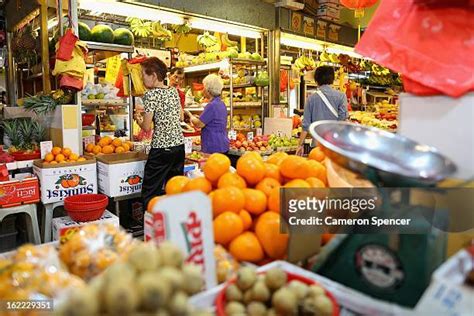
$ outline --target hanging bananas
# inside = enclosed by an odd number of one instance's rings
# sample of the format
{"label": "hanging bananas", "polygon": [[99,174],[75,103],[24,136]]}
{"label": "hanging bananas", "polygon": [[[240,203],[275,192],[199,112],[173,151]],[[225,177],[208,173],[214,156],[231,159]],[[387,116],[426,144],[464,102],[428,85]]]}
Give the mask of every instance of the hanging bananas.
{"label": "hanging bananas", "polygon": [[228,34],[226,33],[221,35],[221,40],[222,44],[228,47],[228,48],[232,47],[236,47],[238,46],[238,42],[237,41],[233,41],[228,38]]}
{"label": "hanging bananas", "polygon": [[304,55],[303,55],[296,59],[295,64],[296,68],[303,72],[305,71],[309,71],[313,70],[316,66],[316,64],[315,60],[311,57]]}
{"label": "hanging bananas", "polygon": [[188,34],[192,29],[188,21],[185,22],[185,23],[178,25],[173,25],[173,29],[175,33],[180,34]]}
{"label": "hanging bananas", "polygon": [[126,21],[130,24],[130,28],[133,34],[139,37],[145,38],[150,36],[152,32],[152,23],[143,21],[142,19],[136,18],[130,17],[132,18],[127,18]]}
{"label": "hanging bananas", "polygon": [[209,48],[219,43],[218,42],[217,38],[206,31],[203,35],[199,35],[197,38],[198,44],[205,48]]}
{"label": "hanging bananas", "polygon": [[157,21],[152,23],[151,32],[153,37],[164,41],[170,41],[172,38],[172,32],[168,30],[164,27],[163,26],[160,21]]}

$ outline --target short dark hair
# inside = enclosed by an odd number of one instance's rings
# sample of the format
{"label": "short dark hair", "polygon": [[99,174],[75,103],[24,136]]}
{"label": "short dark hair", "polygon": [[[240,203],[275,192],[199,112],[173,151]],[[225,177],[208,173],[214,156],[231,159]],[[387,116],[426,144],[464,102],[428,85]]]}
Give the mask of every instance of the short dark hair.
{"label": "short dark hair", "polygon": [[321,66],[316,69],[315,74],[315,80],[318,84],[319,85],[326,85],[334,83],[335,75],[334,69],[330,66]]}
{"label": "short dark hair", "polygon": [[147,75],[151,75],[155,73],[159,81],[163,81],[166,77],[167,71],[167,67],[165,63],[163,61],[156,57],[150,57],[141,63],[142,68]]}
{"label": "short dark hair", "polygon": [[173,67],[172,69],[171,67],[170,74],[174,75],[172,74],[176,74],[180,75],[184,74],[184,69],[180,67]]}

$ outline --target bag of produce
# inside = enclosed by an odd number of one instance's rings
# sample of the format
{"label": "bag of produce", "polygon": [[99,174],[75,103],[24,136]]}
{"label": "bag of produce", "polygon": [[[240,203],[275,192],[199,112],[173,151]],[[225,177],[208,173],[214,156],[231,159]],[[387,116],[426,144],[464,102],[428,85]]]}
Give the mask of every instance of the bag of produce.
{"label": "bag of produce", "polygon": [[372,21],[356,47],[357,52],[392,70],[403,74],[405,91],[420,95],[427,95],[444,94],[454,97],[458,97],[470,91],[474,91],[474,60],[470,58],[459,58],[464,55],[471,56],[474,50],[471,27],[474,19],[474,11],[465,6],[441,7],[422,5],[417,5],[415,0],[405,1],[382,1]]}

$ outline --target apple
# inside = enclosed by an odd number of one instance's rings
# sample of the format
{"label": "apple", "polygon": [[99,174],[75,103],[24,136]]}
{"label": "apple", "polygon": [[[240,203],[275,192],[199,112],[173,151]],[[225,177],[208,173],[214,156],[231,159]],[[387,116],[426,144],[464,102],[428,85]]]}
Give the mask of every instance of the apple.
{"label": "apple", "polygon": [[256,144],[258,147],[262,147],[262,143],[263,144],[261,141],[257,141],[259,142],[256,142]]}
{"label": "apple", "polygon": [[261,151],[266,151],[266,147],[262,146],[260,148]]}
{"label": "apple", "polygon": [[253,148],[249,147],[248,149],[247,147],[247,151],[253,151]]}
{"label": "apple", "polygon": [[236,146],[234,147],[240,148],[242,146],[242,142],[240,141],[235,141],[234,145]]}
{"label": "apple", "polygon": [[242,144],[243,147],[248,147],[249,146],[249,142],[245,141],[243,141]]}

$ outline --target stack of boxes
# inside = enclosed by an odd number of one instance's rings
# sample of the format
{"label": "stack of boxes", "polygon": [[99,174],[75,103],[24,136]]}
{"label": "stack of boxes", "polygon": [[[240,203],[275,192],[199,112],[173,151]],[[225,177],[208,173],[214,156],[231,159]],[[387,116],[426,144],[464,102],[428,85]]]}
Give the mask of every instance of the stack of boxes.
{"label": "stack of boxes", "polygon": [[339,2],[339,0],[319,0],[319,6],[317,12],[317,18],[326,20],[338,23],[340,20],[341,6]]}

